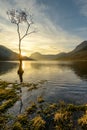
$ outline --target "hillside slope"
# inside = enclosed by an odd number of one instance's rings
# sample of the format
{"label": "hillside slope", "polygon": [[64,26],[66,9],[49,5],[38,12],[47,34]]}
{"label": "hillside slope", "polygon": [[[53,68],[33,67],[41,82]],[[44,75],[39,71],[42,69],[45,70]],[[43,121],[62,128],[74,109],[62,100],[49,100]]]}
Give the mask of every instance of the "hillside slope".
{"label": "hillside slope", "polygon": [[57,58],[57,60],[87,60],[87,41],[85,41],[83,42],[77,46],[74,50],[68,53],[64,56],[60,58]]}
{"label": "hillside slope", "polygon": [[17,60],[18,58],[18,54],[9,49],[8,48],[1,45],[0,46],[0,60]]}
{"label": "hillside slope", "polygon": [[[19,55],[15,52],[14,52],[11,50],[4,46],[0,45],[0,61],[7,60],[18,60],[19,59]],[[25,60],[34,60],[26,56],[23,56],[22,59]]]}

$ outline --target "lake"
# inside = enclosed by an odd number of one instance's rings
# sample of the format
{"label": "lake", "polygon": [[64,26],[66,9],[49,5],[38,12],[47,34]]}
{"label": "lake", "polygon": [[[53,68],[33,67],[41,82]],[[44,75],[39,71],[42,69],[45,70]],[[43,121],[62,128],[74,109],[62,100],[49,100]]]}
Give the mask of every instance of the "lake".
{"label": "lake", "polygon": [[[87,62],[83,61],[76,62],[50,61],[49,62],[45,61],[23,61],[23,70],[24,68],[23,81],[26,82],[34,82],[45,81],[41,88],[28,92],[26,87],[24,88],[22,88],[22,96],[23,106],[24,104],[23,111],[27,105],[31,101],[35,101],[38,95],[40,96],[40,95],[44,97],[44,99],[48,102],[58,102],[59,100],[63,100],[68,103],[73,103],[78,104],[87,103]],[[15,62],[0,62],[0,79],[2,80],[14,82],[19,82],[19,76],[17,75],[18,65],[19,65],[18,62],[14,61]],[[20,103],[18,102],[14,105],[18,106]]]}

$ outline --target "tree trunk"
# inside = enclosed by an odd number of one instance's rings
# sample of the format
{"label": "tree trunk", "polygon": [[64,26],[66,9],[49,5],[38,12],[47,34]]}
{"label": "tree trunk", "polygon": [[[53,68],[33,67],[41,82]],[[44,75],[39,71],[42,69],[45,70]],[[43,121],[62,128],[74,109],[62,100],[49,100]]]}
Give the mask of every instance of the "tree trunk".
{"label": "tree trunk", "polygon": [[21,49],[21,40],[19,38],[19,61],[22,61]]}
{"label": "tree trunk", "polygon": [[23,74],[24,72],[22,66],[22,60],[22,59],[18,61],[20,61],[19,66],[18,73],[20,80],[21,84],[23,81]]}

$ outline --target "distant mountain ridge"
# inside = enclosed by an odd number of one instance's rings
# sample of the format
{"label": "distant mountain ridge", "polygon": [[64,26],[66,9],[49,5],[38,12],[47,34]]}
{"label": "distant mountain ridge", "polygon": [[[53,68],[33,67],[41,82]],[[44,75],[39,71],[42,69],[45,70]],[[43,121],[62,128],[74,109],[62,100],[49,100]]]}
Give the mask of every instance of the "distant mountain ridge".
{"label": "distant mountain ridge", "polygon": [[32,58],[36,60],[87,60],[87,41],[83,41],[82,43],[77,46],[74,50],[67,53],[63,52],[55,55],[43,55],[37,52],[36,52],[32,54],[31,54],[30,58]]}
{"label": "distant mountain ridge", "polygon": [[[46,55],[44,55],[38,52],[36,52],[30,55],[32,56],[29,57],[25,56],[24,55],[22,59],[25,60],[87,60],[87,41],[83,41],[82,43],[78,45],[75,49],[67,53],[64,52],[53,55],[52,54],[48,55],[50,54]],[[14,52],[6,47],[5,47],[1,45],[0,46],[0,60],[18,60],[18,54],[15,52]]]}
{"label": "distant mountain ridge", "polygon": [[[18,60],[19,58],[18,59],[19,55],[15,52],[14,52],[6,47],[2,45],[0,45],[0,61],[7,60]],[[26,56],[22,56],[24,57],[21,59],[26,60],[32,60],[32,59]]]}
{"label": "distant mountain ridge", "polygon": [[32,58],[36,60],[54,60],[56,58],[64,56],[66,53],[62,52],[64,53],[60,53],[55,55],[49,54],[51,55],[47,54],[49,55],[44,55],[38,52],[34,52],[36,53],[31,54],[30,58]]}

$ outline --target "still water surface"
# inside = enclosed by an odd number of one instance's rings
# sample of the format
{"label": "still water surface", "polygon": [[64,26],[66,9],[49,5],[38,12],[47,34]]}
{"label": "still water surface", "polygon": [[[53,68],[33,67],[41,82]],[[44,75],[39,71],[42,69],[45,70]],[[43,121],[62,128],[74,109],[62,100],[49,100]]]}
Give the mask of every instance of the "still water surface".
{"label": "still water surface", "polygon": [[[59,62],[51,61],[47,62],[43,61],[44,62],[30,61],[23,61],[23,66],[24,70],[23,79],[24,82],[38,82],[42,80],[46,80],[48,81],[44,83],[42,87],[36,90],[34,90],[30,92],[27,91],[27,88],[22,88],[23,95],[22,93],[23,110],[24,109],[30,101],[35,101],[38,95],[40,96],[41,95],[44,97],[46,101],[51,102],[57,102],[60,100],[64,100],[65,102],[74,103],[78,104],[87,103],[87,62],[83,61],[79,62]],[[0,79],[3,80],[15,82],[19,82],[19,78],[17,74],[18,66],[18,62],[0,62]],[[20,105],[18,104],[20,103],[16,103],[16,106]]]}

